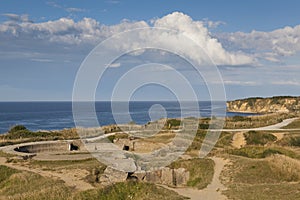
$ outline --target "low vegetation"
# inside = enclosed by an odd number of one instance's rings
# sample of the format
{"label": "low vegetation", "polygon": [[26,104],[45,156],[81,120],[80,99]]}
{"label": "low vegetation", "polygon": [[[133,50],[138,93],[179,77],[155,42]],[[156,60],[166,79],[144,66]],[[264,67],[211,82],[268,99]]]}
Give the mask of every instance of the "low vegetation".
{"label": "low vegetation", "polygon": [[300,119],[297,119],[295,120],[286,126],[282,128],[284,129],[300,129]]}
{"label": "low vegetation", "polygon": [[251,159],[239,157],[230,157],[232,162],[228,169],[222,172],[224,177],[230,177],[226,182],[228,190],[222,192],[231,199],[251,200],[262,199],[266,200],[283,199],[299,199],[300,195],[299,190],[300,190],[299,175],[300,174],[299,163],[293,159],[280,155],[271,156],[267,159]]}
{"label": "low vegetation", "polygon": [[50,178],[46,178],[34,173],[15,170],[5,166],[0,166],[0,190],[1,198],[8,199],[40,200],[52,200],[61,199],[72,200],[70,199],[83,200],[87,199],[89,200],[98,199],[102,200],[121,199],[138,199],[142,200],[145,199],[154,200],[158,199],[167,200],[180,200],[187,199],[174,192],[152,184],[139,182],[129,182],[119,183],[103,188],[98,188],[82,192],[76,191],[69,187],[65,186],[64,181],[54,180]]}
{"label": "low vegetation", "polygon": [[246,133],[244,133],[245,139],[247,143],[247,145],[264,145],[268,143],[276,141],[277,138],[273,134],[261,132],[262,131],[250,131]]}
{"label": "low vegetation", "polygon": [[3,146],[15,144],[27,142],[41,141],[50,140],[56,140],[75,139],[79,139],[76,129],[65,129],[58,131],[34,131],[28,130],[25,126],[21,125],[16,125],[9,130],[8,133],[0,135],[0,146]]}
{"label": "low vegetation", "polygon": [[241,116],[227,117],[226,119],[225,128],[231,129],[240,128],[251,128],[262,127],[271,125],[276,124],[281,122],[285,119],[295,117],[298,115],[295,113],[273,113],[271,114],[260,115],[252,116]]}
{"label": "low vegetation", "polygon": [[285,155],[292,158],[299,159],[300,159],[300,155],[293,151],[282,147],[276,146],[269,147],[253,146],[248,146],[238,149],[229,149],[228,148],[227,153],[234,155],[250,158],[265,158],[272,155],[276,154],[280,154]]}
{"label": "low vegetation", "polygon": [[179,200],[188,199],[181,196],[174,192],[153,184],[138,182],[128,181],[130,182],[119,183],[106,187],[102,189],[90,190],[80,193],[74,197],[75,200],[115,200],[113,199],[120,200],[128,200],[132,199],[137,200],[145,200],[143,199],[151,200],[155,200],[159,199],[164,200]]}
{"label": "low vegetation", "polygon": [[71,193],[71,188],[66,187],[62,181],[55,180],[48,178],[43,177],[37,174],[28,172],[23,172],[6,167],[0,165],[0,190],[1,198],[8,199],[14,199],[35,200],[42,199],[48,200],[48,199],[52,200],[61,199],[69,199]]}
{"label": "low vegetation", "polygon": [[190,145],[186,151],[186,154],[192,154],[192,155],[196,152],[197,155],[195,155],[193,156],[198,156],[199,153],[198,152],[200,149],[204,139],[206,135],[206,131],[202,130],[198,130],[191,145]]}
{"label": "low vegetation", "polygon": [[190,173],[190,178],[188,181],[187,185],[193,187],[197,187],[198,189],[202,189],[206,187],[212,180],[214,172],[214,163],[211,159],[207,159],[193,158],[195,159],[185,160],[179,160],[172,163],[172,164],[168,167],[177,169],[178,168],[183,168],[187,169]]}
{"label": "low vegetation", "polygon": [[296,147],[294,148],[300,147],[300,133],[298,132],[290,132],[286,134],[285,134],[283,138],[279,141],[275,143],[279,145],[281,146],[290,147]]}

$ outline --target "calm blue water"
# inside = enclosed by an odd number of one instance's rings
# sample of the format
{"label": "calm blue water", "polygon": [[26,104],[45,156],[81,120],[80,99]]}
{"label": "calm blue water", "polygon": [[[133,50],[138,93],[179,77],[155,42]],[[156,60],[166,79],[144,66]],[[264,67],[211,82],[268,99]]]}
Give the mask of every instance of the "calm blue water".
{"label": "calm blue water", "polygon": [[[74,127],[74,124],[72,110],[72,102],[0,102],[0,133],[5,133],[12,125],[21,124],[32,130],[55,130]],[[199,111],[191,106],[187,106],[183,108],[180,108],[179,102],[173,101],[175,102],[130,102],[129,107],[130,115],[133,121],[134,121],[138,124],[144,124],[150,121],[149,110],[153,105],[158,104],[162,105],[164,107],[169,118],[177,118],[181,116],[181,110],[185,110],[186,116],[194,116]],[[112,114],[111,107],[111,102],[96,102],[95,106],[98,119],[100,125],[116,124],[116,123]],[[211,106],[210,102],[199,102],[200,113],[201,117],[211,117]],[[241,115],[250,115],[252,114],[226,112],[226,116]],[[224,104],[220,103],[219,110],[223,109]],[[121,110],[117,115],[125,115]],[[128,123],[130,121],[124,121],[124,123]]]}

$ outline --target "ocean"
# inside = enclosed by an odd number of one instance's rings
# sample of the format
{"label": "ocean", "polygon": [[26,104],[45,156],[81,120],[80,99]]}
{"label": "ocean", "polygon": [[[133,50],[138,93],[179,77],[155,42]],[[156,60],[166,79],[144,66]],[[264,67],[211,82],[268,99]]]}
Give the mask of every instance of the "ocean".
{"label": "ocean", "polygon": [[[41,130],[56,130],[75,127],[72,110],[72,102],[0,102],[0,133],[4,133],[8,131],[11,126],[18,125],[23,125],[32,131]],[[185,117],[193,116],[197,116],[197,113],[200,113],[200,117],[211,117],[211,103],[208,101],[204,101],[198,102],[198,109],[191,105],[181,108],[179,102],[175,101],[131,101],[129,104],[129,110],[132,121],[138,124],[145,124],[151,120],[151,113],[149,116],[149,109],[154,105],[161,105],[165,110],[168,118],[177,118],[181,117],[181,111],[185,112]],[[95,102],[95,108],[99,124],[102,126],[116,123],[113,113],[112,113],[111,102],[98,101],[100,102]],[[242,115],[243,116],[254,115],[249,113],[238,113],[226,112],[226,116]],[[224,111],[224,103],[218,102],[216,108]],[[119,112],[114,114],[119,116],[126,115],[125,111],[117,111]],[[129,121],[124,120],[123,123],[128,123]],[[159,114],[155,115],[159,118]],[[125,102],[118,102],[121,104]],[[214,112],[218,114],[218,111]]]}

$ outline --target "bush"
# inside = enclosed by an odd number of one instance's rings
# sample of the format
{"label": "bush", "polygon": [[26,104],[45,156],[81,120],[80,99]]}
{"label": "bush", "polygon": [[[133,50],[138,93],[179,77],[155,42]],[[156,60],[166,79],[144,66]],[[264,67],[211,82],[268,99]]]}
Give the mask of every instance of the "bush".
{"label": "bush", "polygon": [[21,125],[18,125],[14,126],[11,128],[10,129],[8,132],[10,133],[14,133],[20,131],[28,131],[28,130],[25,126]]}
{"label": "bush", "polygon": [[232,121],[235,122],[240,122],[251,121],[251,118],[250,118],[246,116],[240,116],[236,115],[232,117]]}
{"label": "bush", "polygon": [[199,129],[208,129],[209,128],[209,124],[199,124]]}
{"label": "bush", "polygon": [[292,137],[290,141],[290,145],[293,146],[295,146],[300,147],[300,137]]}
{"label": "bush", "polygon": [[272,135],[273,134],[258,132],[254,131],[250,131],[246,133],[244,133],[244,134],[246,141],[248,145],[264,145],[268,143],[269,142],[273,142],[277,140],[276,136]]}
{"label": "bush", "polygon": [[269,155],[278,153],[281,154],[281,152],[271,149],[260,148],[256,147],[244,147],[240,149],[235,149],[229,150],[229,153],[235,155],[251,158],[264,158]]}
{"label": "bush", "polygon": [[167,122],[168,125],[169,123],[171,127],[175,127],[180,126],[181,122],[181,120],[175,119],[169,119]]}

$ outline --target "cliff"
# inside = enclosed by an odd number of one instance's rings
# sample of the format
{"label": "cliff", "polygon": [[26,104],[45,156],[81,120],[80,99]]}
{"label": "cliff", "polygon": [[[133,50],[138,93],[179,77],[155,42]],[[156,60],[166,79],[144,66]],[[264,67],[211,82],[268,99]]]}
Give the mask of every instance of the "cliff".
{"label": "cliff", "polygon": [[266,113],[287,112],[295,112],[300,111],[300,97],[282,96],[275,96],[277,97],[263,98],[250,98],[231,101],[227,102],[227,110],[230,112],[240,112],[259,113]]}

